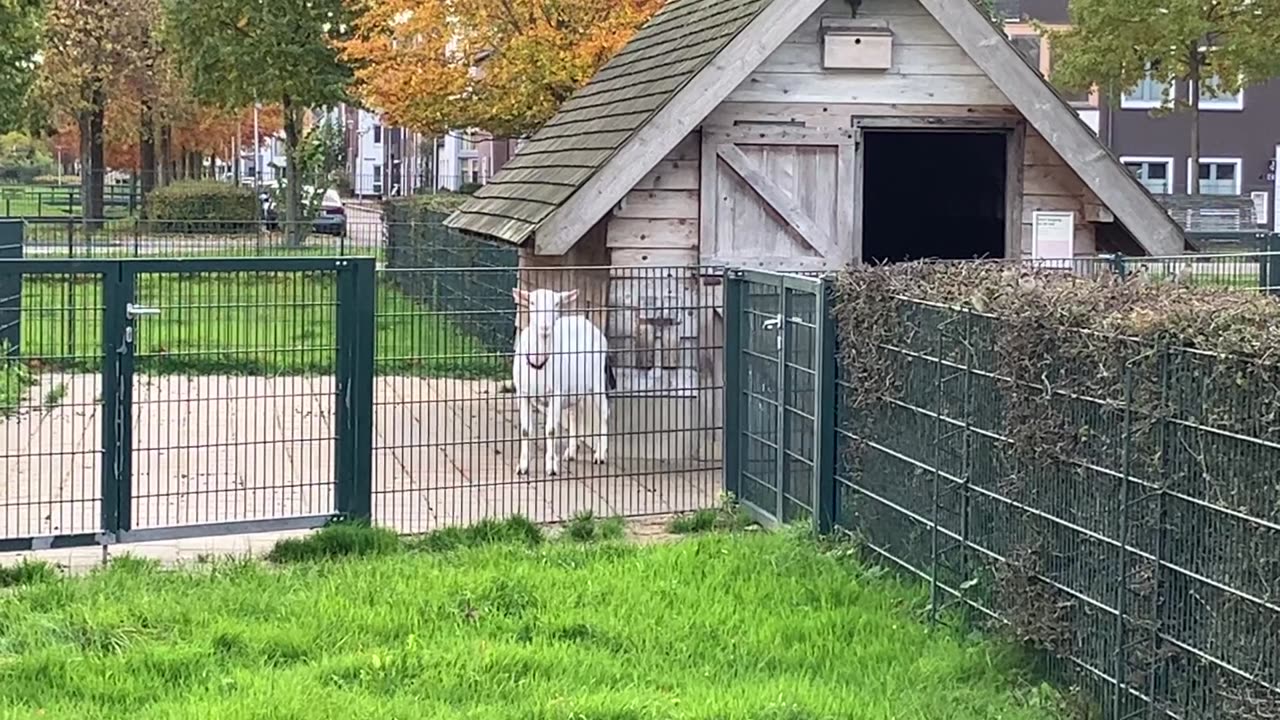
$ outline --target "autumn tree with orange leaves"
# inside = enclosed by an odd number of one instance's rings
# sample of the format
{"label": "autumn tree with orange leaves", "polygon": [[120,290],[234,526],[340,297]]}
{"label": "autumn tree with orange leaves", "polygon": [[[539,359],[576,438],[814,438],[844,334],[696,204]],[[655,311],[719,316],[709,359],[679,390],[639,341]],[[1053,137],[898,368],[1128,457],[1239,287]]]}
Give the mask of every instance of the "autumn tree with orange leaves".
{"label": "autumn tree with orange leaves", "polygon": [[528,134],[546,122],[570,95],[589,80],[663,4],[663,0],[355,0],[357,15],[354,36],[342,45],[345,58],[356,67],[355,90],[366,104],[384,113],[390,123],[437,135],[451,128],[476,127],[505,137]]}

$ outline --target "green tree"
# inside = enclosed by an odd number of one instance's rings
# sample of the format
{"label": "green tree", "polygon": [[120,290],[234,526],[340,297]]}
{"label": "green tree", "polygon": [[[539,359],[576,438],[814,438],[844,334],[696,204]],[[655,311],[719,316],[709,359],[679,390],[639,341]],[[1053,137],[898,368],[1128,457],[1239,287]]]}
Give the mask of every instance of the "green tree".
{"label": "green tree", "polygon": [[77,127],[80,144],[82,214],[87,225],[98,225],[103,217],[103,186],[105,174],[105,119],[109,99],[121,89],[121,79],[132,75],[141,58],[139,26],[145,26],[148,4],[143,0],[51,0],[45,24],[44,42],[36,90],[42,103],[52,114],[73,119]]}
{"label": "green tree", "polygon": [[27,106],[27,97],[35,73],[40,37],[40,27],[44,12],[44,0],[0,0],[0,132],[14,128],[22,124],[25,119],[24,110]]}
{"label": "green tree", "polygon": [[346,39],[351,27],[350,10],[345,0],[169,0],[168,11],[174,48],[197,99],[231,108],[247,107],[255,102],[275,102],[282,107],[286,146],[286,223],[291,241],[299,244],[305,233],[300,219],[301,197],[298,156],[304,131],[303,122],[307,108],[331,106],[347,100],[347,89],[352,77],[352,68],[340,58],[336,44]]}
{"label": "green tree", "polygon": [[[1161,105],[1154,113],[1189,112],[1191,116],[1190,153],[1192,169],[1200,167],[1200,98],[1234,94],[1247,85],[1280,75],[1280,0],[1070,0],[1071,28],[1057,31],[1040,26],[1039,31],[1051,38],[1056,60],[1054,83],[1069,89],[1082,91],[1095,87],[1112,102],[1136,88],[1150,74],[1159,81],[1169,80]],[[1199,173],[1191,172],[1191,193],[1199,194]]]}

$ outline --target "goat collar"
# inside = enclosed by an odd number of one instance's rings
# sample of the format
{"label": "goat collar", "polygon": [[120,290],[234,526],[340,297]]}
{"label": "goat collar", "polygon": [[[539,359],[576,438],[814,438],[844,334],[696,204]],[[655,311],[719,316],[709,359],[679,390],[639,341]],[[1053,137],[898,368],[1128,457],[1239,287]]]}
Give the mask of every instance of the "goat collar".
{"label": "goat collar", "polygon": [[543,355],[541,361],[537,363],[534,362],[532,355],[526,357],[528,365],[535,370],[541,370],[546,366],[549,359],[549,355]]}

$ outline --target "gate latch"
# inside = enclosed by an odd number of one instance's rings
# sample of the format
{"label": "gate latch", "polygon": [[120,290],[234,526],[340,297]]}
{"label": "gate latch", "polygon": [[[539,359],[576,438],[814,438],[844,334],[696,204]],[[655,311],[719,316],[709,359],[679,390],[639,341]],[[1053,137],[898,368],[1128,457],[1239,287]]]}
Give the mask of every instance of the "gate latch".
{"label": "gate latch", "polygon": [[130,321],[138,317],[157,316],[161,314],[161,310],[157,308],[151,308],[137,305],[129,302],[126,306],[126,316]]}

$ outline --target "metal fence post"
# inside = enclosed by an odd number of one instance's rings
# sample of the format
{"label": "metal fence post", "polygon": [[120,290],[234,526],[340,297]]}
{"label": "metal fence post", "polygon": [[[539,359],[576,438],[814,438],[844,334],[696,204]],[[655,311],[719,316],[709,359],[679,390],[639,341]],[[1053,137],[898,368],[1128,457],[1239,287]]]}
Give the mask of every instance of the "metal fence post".
{"label": "metal fence post", "polygon": [[835,429],[837,409],[836,376],[837,353],[836,332],[833,309],[834,289],[830,276],[824,276],[819,284],[817,303],[815,421],[814,504],[814,527],[819,536],[831,533],[835,525],[837,498],[835,476]]}
{"label": "metal fence post", "polygon": [[723,427],[724,479],[724,491],[739,499],[741,493],[742,413],[743,377],[742,369],[744,301],[745,281],[740,270],[727,270],[725,276],[724,297],[724,321],[725,325],[723,351],[724,393]]}
{"label": "metal fence post", "polygon": [[[21,316],[22,274],[18,273],[0,275],[0,351],[9,356],[16,356],[20,354],[21,342]],[[24,251],[24,226],[21,220],[0,220],[0,259],[22,259]]]}
{"label": "metal fence post", "polygon": [[336,373],[337,437],[335,470],[336,510],[351,519],[372,521],[372,448],[375,303],[375,261],[371,258],[338,260],[338,349]]}
{"label": "metal fence post", "polygon": [[1280,295],[1280,234],[1270,233],[1265,236],[1263,247],[1264,251],[1268,253],[1262,263],[1264,276],[1263,288],[1265,294]]}
{"label": "metal fence post", "polygon": [[1113,253],[1110,257],[1112,268],[1116,275],[1122,279],[1127,279],[1128,273],[1126,260],[1124,255],[1120,253]]}

